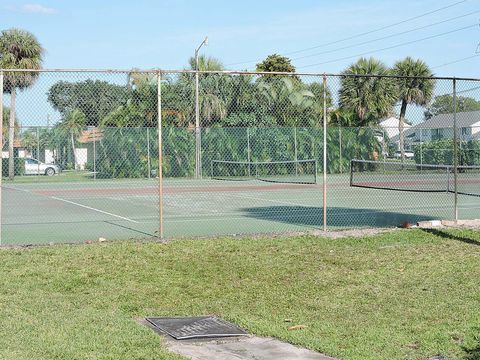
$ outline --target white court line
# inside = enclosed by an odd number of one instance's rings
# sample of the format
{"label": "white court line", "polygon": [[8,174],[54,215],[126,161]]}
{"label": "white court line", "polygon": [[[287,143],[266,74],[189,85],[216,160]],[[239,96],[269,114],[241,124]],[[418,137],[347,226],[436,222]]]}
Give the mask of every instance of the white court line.
{"label": "white court line", "polygon": [[49,198],[75,205],[81,207],[91,210],[108,215],[125,220],[129,221],[130,222],[139,223],[139,222],[126,217],[125,217],[111,213],[98,209],[91,207],[78,203],[64,199],[52,196],[49,196]]}
{"label": "white court line", "polygon": [[[78,203],[64,199],[52,196],[48,196],[39,194],[33,192],[33,194],[53,199],[81,207],[94,211],[125,220],[131,222],[135,223],[139,223],[139,222],[129,218],[118,215],[101,210]],[[32,193],[31,191],[23,189],[11,187],[8,187],[9,189],[21,191],[28,193]]]}

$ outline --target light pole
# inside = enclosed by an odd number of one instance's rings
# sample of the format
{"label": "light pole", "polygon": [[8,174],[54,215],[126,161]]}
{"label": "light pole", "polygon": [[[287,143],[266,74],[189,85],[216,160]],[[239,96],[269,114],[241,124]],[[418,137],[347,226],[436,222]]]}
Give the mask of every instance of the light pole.
{"label": "light pole", "polygon": [[196,82],[195,87],[195,134],[196,141],[195,158],[195,178],[202,178],[201,152],[201,138],[200,121],[199,98],[199,66],[198,55],[200,48],[204,45],[208,46],[208,37],[205,38],[195,51],[195,78]]}

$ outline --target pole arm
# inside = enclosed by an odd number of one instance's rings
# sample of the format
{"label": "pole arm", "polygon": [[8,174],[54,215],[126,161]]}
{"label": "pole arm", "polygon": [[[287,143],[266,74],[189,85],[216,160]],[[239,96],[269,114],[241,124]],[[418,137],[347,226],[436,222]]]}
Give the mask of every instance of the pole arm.
{"label": "pole arm", "polygon": [[198,55],[199,51],[204,44],[207,44],[208,40],[208,37],[205,37],[205,38],[200,45],[196,48],[195,53],[196,68],[194,69],[197,71],[199,70],[198,61]]}

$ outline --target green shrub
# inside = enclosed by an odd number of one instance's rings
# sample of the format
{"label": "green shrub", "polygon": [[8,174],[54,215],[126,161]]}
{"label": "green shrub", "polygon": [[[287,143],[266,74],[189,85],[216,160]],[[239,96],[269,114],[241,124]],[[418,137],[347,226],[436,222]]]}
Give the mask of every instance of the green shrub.
{"label": "green shrub", "polygon": [[[414,150],[415,162],[419,164],[453,164],[453,139],[443,139],[441,140],[436,140],[417,146]],[[480,141],[476,140],[470,140],[468,141],[458,141],[458,147],[459,165],[480,165]]]}

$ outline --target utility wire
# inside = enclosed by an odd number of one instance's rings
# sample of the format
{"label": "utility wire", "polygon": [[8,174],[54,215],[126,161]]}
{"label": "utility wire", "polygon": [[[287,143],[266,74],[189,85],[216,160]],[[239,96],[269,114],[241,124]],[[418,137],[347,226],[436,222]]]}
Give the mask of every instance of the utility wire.
{"label": "utility wire", "polygon": [[471,56],[459,59],[449,62],[442,64],[437,66],[431,67],[433,69],[442,67],[453,64],[465,61],[473,58],[478,57],[480,56],[480,54],[476,54],[476,55]]}
{"label": "utility wire", "polygon": [[[307,48],[295,51],[283,53],[283,55],[290,55],[311,50],[319,48],[325,46],[331,45],[353,39],[373,33],[387,29],[404,23],[424,17],[443,10],[453,7],[462,3],[466,2],[468,0],[462,0],[452,4],[421,14],[395,23],[372,30],[330,42]],[[227,64],[227,66],[244,64],[257,62],[259,60],[252,60],[248,61],[238,62]]]}
{"label": "utility wire", "polygon": [[446,96],[453,96],[455,94],[461,94],[470,92],[475,90],[479,90],[480,88],[480,86],[476,86],[476,87],[471,88],[459,91],[456,91],[454,94],[453,92],[441,94],[440,95],[436,95],[435,97]]}
{"label": "utility wire", "polygon": [[479,26],[478,24],[475,24],[460,28],[449,31],[443,33],[437,34],[419,39],[402,43],[387,47],[366,52],[354,55],[344,57],[322,62],[306,65],[297,68],[304,68],[309,67],[326,64],[339,61],[355,58],[377,52],[388,50],[399,47],[419,42],[446,35],[464,30]]}
{"label": "utility wire", "polygon": [[366,41],[356,44],[342,47],[330,50],[303,56],[290,59],[292,60],[298,60],[312,57],[316,56],[335,52],[351,48],[356,47],[378,41],[409,33],[434,26],[465,17],[478,13],[480,13],[480,10],[462,15],[450,18],[437,22],[426,25],[409,30],[382,37],[371,40]]}

